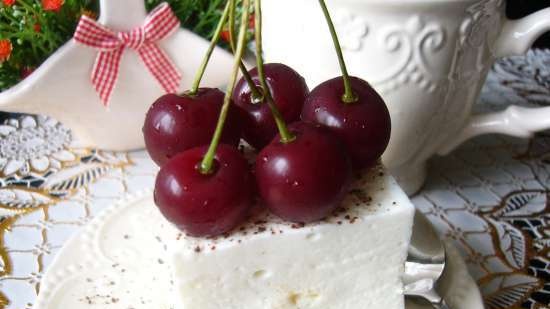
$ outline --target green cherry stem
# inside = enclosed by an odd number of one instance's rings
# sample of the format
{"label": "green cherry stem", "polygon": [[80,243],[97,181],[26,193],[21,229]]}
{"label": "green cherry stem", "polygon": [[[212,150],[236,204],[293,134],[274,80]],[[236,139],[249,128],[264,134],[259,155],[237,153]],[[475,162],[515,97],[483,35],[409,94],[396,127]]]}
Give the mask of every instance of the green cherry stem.
{"label": "green cherry stem", "polygon": [[265,99],[271,111],[277,125],[280,135],[282,144],[292,142],[296,138],[289,130],[280,112],[275,105],[271,92],[267,84],[264,71],[262,49],[262,21],[261,0],[254,0],[255,9],[255,31],[256,53],[258,76],[264,93]]}
{"label": "green cherry stem", "polygon": [[[251,76],[243,62],[241,61],[239,65],[241,72],[249,87],[251,91],[251,96],[253,103],[259,102],[263,102],[263,94],[257,86],[253,80]],[[229,25],[229,40],[230,46],[233,52],[235,52],[236,39],[235,36],[235,19],[236,14],[235,9],[236,0],[230,0]]]}
{"label": "green cherry stem", "polygon": [[212,38],[210,44],[199,68],[197,72],[191,88],[186,94],[192,95],[196,95],[198,91],[200,84],[211,56],[219,40],[222,31],[224,26],[228,19],[231,7],[231,1],[228,1]]}
{"label": "green cherry stem", "polygon": [[243,11],[242,18],[242,23],[240,27],[234,65],[231,77],[224,99],[224,101],[213,137],[209,147],[200,165],[199,171],[204,174],[211,174],[213,171],[213,163],[216,151],[219,144],[220,140],[231,103],[231,99],[238,76],[239,66],[244,52],[246,40],[247,21],[249,17],[249,0],[243,0],[243,7],[247,9]]}
{"label": "green cherry stem", "polygon": [[358,101],[358,97],[353,91],[351,85],[350,79],[344,59],[340,43],[331,17],[324,0],[319,0],[319,3],[323,11],[327,24],[329,28],[334,45],[338,58],[344,82],[345,92],[342,97],[343,103],[354,103]]}
{"label": "green cherry stem", "polygon": [[228,21],[229,27],[229,40],[230,46],[233,52],[235,52],[235,47],[236,43],[235,38],[235,28],[236,4],[236,0],[229,0],[230,4],[229,23]]}

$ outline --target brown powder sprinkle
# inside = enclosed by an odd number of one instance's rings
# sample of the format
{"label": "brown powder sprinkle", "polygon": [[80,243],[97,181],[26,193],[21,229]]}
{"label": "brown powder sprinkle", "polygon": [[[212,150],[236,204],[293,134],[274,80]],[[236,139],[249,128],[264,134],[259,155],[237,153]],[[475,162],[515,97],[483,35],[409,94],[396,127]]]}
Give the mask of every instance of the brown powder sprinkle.
{"label": "brown powder sprinkle", "polygon": [[[225,233],[217,237],[207,237],[205,242],[199,241],[189,246],[189,249],[198,252],[214,250],[221,242],[246,243],[248,236],[263,233],[270,233],[271,235],[284,234],[286,229],[300,229],[304,228],[315,227],[317,223],[310,224],[300,223],[294,223],[283,220],[270,213],[265,208],[257,207],[248,217],[246,222],[238,227],[230,233]],[[384,189],[378,182],[373,186],[368,183],[372,180],[378,181],[379,177],[384,177],[387,175],[384,169],[372,169],[368,174],[363,174],[360,180],[356,182],[354,186],[349,192],[349,198],[347,198],[343,206],[337,208],[328,216],[320,220],[318,224],[337,224],[339,225],[352,224],[362,220],[360,214],[364,211],[371,212],[375,212],[380,209],[374,206],[382,206],[378,202],[373,199],[374,193]],[[398,202],[389,200],[388,202],[398,206]],[[188,238],[194,239],[193,235]],[[355,210],[359,207],[359,211]]]}

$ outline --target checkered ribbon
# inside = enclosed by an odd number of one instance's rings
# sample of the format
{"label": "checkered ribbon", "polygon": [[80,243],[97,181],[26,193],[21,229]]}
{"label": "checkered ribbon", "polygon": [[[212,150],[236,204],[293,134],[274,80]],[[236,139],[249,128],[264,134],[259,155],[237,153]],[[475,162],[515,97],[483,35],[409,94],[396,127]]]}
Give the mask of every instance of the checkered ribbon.
{"label": "checkered ribbon", "polygon": [[92,71],[91,80],[103,104],[107,107],[118,76],[119,67],[123,52],[127,48],[131,48],[136,51],[150,72],[157,80],[166,92],[176,92],[179,86],[182,77],[176,66],[155,43],[170,35],[179,27],[180,23],[167,3],[163,3],[153,10],[147,17],[144,24],[140,27],[126,32],[114,32],[99,24],[94,20],[86,16],[82,16],[75,32],[74,39],[81,44],[100,50]]}

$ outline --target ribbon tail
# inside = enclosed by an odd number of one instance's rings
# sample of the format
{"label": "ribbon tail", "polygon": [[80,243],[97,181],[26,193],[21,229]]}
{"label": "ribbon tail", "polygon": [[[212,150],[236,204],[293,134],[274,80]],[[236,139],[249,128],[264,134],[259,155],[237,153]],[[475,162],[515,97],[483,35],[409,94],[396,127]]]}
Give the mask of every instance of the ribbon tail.
{"label": "ribbon tail", "polygon": [[167,93],[176,93],[178,90],[181,82],[182,76],[177,67],[170,59],[163,50],[154,44],[147,44],[138,50],[140,57],[152,75],[156,78],[159,83]]}
{"label": "ribbon tail", "polygon": [[91,81],[101,101],[106,108],[109,104],[110,98],[116,83],[119,71],[120,62],[124,48],[120,48],[115,50],[100,52],[97,57],[92,72]]}

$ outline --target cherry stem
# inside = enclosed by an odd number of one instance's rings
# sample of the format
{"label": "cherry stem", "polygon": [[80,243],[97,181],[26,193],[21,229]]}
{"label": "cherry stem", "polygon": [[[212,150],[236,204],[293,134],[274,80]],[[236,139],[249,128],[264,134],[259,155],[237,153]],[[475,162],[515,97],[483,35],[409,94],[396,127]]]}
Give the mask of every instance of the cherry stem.
{"label": "cherry stem", "polygon": [[[251,95],[253,103],[263,101],[263,94],[257,86],[253,80],[248,70],[241,60],[240,64],[240,69],[244,79],[245,79],[251,91]],[[235,44],[236,46],[235,37],[235,6],[236,0],[230,0],[229,27],[229,40],[230,46],[233,52],[235,52]]]}
{"label": "cherry stem", "polygon": [[186,94],[192,95],[196,95],[198,91],[201,81],[212,54],[219,40],[221,33],[230,13],[231,9],[231,1],[228,1],[212,38],[209,46],[200,66],[197,72],[191,88]]}
{"label": "cherry stem", "polygon": [[358,101],[358,97],[353,91],[351,85],[350,79],[344,59],[341,46],[331,17],[324,0],[318,0],[325,16],[326,21],[330,31],[333,42],[338,58],[344,82],[345,92],[342,97],[343,103],[353,103]]}
{"label": "cherry stem", "polygon": [[219,144],[220,140],[230,107],[232,95],[234,90],[238,75],[239,68],[245,47],[246,39],[247,23],[249,16],[249,0],[243,0],[243,6],[246,10],[243,11],[242,18],[242,23],[240,27],[234,65],[231,77],[224,99],[224,101],[213,137],[209,147],[200,165],[199,171],[203,174],[209,174],[213,173],[213,164],[216,151]]}
{"label": "cherry stem", "polygon": [[274,103],[274,101],[270,90],[267,84],[265,76],[262,49],[262,21],[261,0],[254,0],[255,22],[255,31],[256,53],[258,75],[264,94],[267,103],[271,111],[277,125],[281,138],[281,142],[286,144],[295,140],[296,136],[290,132],[280,112]]}

